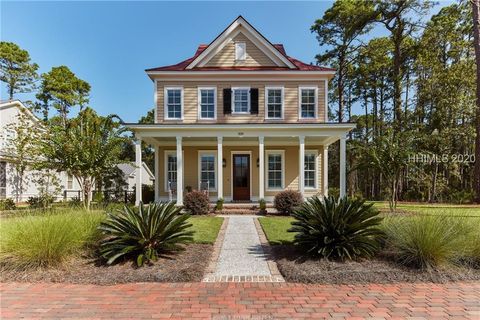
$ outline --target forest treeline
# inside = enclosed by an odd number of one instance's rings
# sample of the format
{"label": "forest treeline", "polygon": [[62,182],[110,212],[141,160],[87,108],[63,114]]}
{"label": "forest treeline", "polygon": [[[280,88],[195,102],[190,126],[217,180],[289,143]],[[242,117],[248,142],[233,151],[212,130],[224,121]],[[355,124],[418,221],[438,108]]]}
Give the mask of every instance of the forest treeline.
{"label": "forest treeline", "polygon": [[[330,85],[330,121],[355,122],[358,126],[348,135],[347,172],[348,195],[362,197],[373,200],[390,200],[393,206],[397,200],[440,202],[470,202],[475,198],[474,187],[476,93],[476,69],[472,9],[471,1],[462,1],[443,7],[427,21],[421,19],[436,5],[432,2],[411,0],[399,1],[371,1],[341,0],[335,2],[311,28],[315,34],[323,51],[316,57],[319,64],[327,64],[337,68],[337,73]],[[329,186],[338,186],[338,146],[333,144],[330,148]],[[377,33],[387,34],[382,37],[370,37]],[[362,110],[362,114],[352,114],[354,110]]]}

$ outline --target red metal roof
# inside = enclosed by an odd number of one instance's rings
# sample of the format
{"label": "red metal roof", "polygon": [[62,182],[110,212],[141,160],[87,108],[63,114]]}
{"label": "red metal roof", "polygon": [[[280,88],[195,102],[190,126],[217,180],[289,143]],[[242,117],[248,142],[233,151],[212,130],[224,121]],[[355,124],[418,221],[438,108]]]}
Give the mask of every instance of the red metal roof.
{"label": "red metal roof", "polygon": [[308,64],[287,55],[282,44],[274,44],[273,46],[291,62],[296,66],[296,69],[291,69],[287,67],[274,67],[270,66],[248,67],[242,66],[220,67],[195,67],[191,69],[186,69],[186,67],[202,53],[209,45],[204,44],[200,44],[194,56],[190,58],[173,65],[161,66],[161,67],[146,69],[147,72],[152,71],[236,71],[234,70],[241,71],[335,71],[335,69]]}

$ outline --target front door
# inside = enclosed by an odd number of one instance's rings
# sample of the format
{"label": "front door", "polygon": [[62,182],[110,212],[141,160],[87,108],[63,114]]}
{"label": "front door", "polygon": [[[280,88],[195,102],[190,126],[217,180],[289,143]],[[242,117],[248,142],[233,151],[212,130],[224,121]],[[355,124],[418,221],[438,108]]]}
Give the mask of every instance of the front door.
{"label": "front door", "polygon": [[233,154],[233,201],[250,201],[250,154]]}

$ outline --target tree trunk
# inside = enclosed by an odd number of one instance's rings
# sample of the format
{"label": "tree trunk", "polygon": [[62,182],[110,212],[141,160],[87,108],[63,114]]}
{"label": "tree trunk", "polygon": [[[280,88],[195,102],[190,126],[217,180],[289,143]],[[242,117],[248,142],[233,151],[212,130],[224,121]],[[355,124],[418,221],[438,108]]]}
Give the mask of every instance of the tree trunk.
{"label": "tree trunk", "polygon": [[476,86],[476,102],[477,106],[476,113],[476,128],[475,151],[475,157],[474,180],[475,202],[480,203],[480,0],[471,0],[473,13],[474,35],[474,43],[476,59],[476,73],[477,77]]}
{"label": "tree trunk", "polygon": [[397,22],[397,27],[393,34],[392,39],[394,44],[393,65],[393,81],[394,111],[394,115],[396,122],[396,129],[400,132],[402,121],[402,96],[401,98],[402,90],[402,67],[402,52],[401,47],[403,39],[403,25],[400,19]]}
{"label": "tree trunk", "polygon": [[339,59],[338,83],[338,92],[339,108],[338,113],[339,123],[343,122],[343,117],[344,101],[343,97],[344,91],[344,85],[343,81],[344,75],[344,64],[345,64],[344,60],[345,60],[343,56],[341,55]]}

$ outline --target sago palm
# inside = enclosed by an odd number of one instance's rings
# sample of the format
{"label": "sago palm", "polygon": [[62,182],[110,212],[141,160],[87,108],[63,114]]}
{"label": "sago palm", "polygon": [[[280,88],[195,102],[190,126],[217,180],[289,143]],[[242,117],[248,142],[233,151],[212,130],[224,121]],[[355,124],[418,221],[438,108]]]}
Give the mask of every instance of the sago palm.
{"label": "sago palm", "polygon": [[326,197],[322,199],[315,197],[308,200],[291,215],[296,219],[292,223],[292,227],[287,231],[295,232],[294,243],[304,250],[306,254],[325,258],[352,259],[364,256],[371,256],[380,248],[380,239],[384,236],[379,227],[382,218],[378,216],[378,211],[374,210],[371,205],[367,205],[361,200],[353,200],[346,197],[342,198]]}
{"label": "sago palm", "polygon": [[180,249],[179,244],[190,242],[193,240],[193,231],[187,229],[192,226],[186,220],[191,216],[184,214],[179,214],[181,209],[176,207],[173,203],[160,203],[162,204],[141,205],[136,209],[129,208],[125,206],[123,210],[116,214],[109,213],[105,222],[101,223],[99,229],[105,234],[106,238],[101,244],[100,251],[102,256],[106,259],[108,264],[111,264],[121,257],[135,257],[138,266],[142,266],[146,262],[155,261],[158,257],[158,253],[163,250]]}

